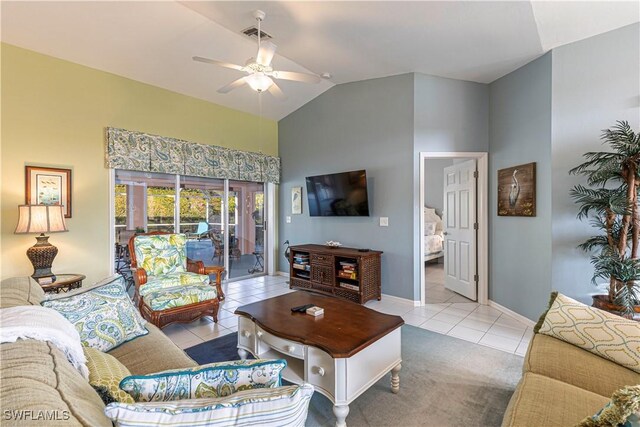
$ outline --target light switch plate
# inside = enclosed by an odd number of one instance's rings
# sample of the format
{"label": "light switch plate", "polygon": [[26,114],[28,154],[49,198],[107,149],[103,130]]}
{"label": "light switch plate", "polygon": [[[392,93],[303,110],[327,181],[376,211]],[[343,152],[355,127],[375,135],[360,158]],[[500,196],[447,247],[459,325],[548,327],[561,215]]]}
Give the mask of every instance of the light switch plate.
{"label": "light switch plate", "polygon": [[291,216],[286,216],[286,223],[291,223]]}
{"label": "light switch plate", "polygon": [[389,224],[388,217],[380,217],[380,221],[379,223],[381,227],[387,227]]}

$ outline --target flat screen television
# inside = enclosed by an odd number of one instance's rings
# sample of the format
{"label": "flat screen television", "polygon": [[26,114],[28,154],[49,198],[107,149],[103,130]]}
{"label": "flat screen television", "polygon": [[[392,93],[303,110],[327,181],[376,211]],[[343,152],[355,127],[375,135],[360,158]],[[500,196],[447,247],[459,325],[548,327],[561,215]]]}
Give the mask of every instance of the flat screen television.
{"label": "flat screen television", "polygon": [[354,171],[308,177],[306,177],[306,183],[310,216],[369,216],[366,170],[362,170]]}

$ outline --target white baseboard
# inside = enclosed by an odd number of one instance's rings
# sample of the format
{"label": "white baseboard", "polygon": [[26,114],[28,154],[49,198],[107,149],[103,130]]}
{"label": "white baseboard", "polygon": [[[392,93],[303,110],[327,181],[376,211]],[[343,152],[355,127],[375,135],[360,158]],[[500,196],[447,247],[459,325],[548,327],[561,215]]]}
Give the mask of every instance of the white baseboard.
{"label": "white baseboard", "polygon": [[382,294],[383,299],[388,299],[393,301],[412,304],[415,307],[419,307],[421,304],[419,300],[417,301],[412,300],[404,298],[394,296],[386,294]]}
{"label": "white baseboard", "polygon": [[496,301],[489,300],[488,305],[496,309],[526,325],[533,328],[536,323],[530,319],[515,312],[495,302]]}
{"label": "white baseboard", "polygon": [[282,271],[278,271],[274,274],[277,275],[287,277],[288,277],[291,275],[287,272]]}

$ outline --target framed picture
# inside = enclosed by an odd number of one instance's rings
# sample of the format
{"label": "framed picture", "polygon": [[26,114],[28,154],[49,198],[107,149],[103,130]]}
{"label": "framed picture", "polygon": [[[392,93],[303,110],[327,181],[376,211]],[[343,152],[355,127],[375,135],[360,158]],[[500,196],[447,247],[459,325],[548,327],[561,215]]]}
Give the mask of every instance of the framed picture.
{"label": "framed picture", "polygon": [[292,214],[302,214],[302,187],[293,187],[291,191],[292,207]]}
{"label": "framed picture", "polygon": [[65,218],[72,218],[71,180],[71,169],[66,169],[31,166],[26,166],[26,179],[25,202],[27,204],[60,205],[64,206]]}
{"label": "framed picture", "polygon": [[498,171],[498,206],[497,208],[499,216],[519,216],[532,217],[536,216],[536,162],[505,168]]}

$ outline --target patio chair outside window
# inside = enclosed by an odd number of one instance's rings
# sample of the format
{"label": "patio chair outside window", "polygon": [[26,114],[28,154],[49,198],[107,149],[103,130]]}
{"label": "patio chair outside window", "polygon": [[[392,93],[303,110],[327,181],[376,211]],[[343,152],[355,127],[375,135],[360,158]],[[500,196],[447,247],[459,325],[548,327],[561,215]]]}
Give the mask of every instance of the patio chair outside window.
{"label": "patio chair outside window", "polygon": [[196,239],[199,241],[202,239],[207,237],[209,232],[209,224],[206,222],[199,222],[198,225],[197,229],[195,233],[186,233],[187,238],[190,239]]}

